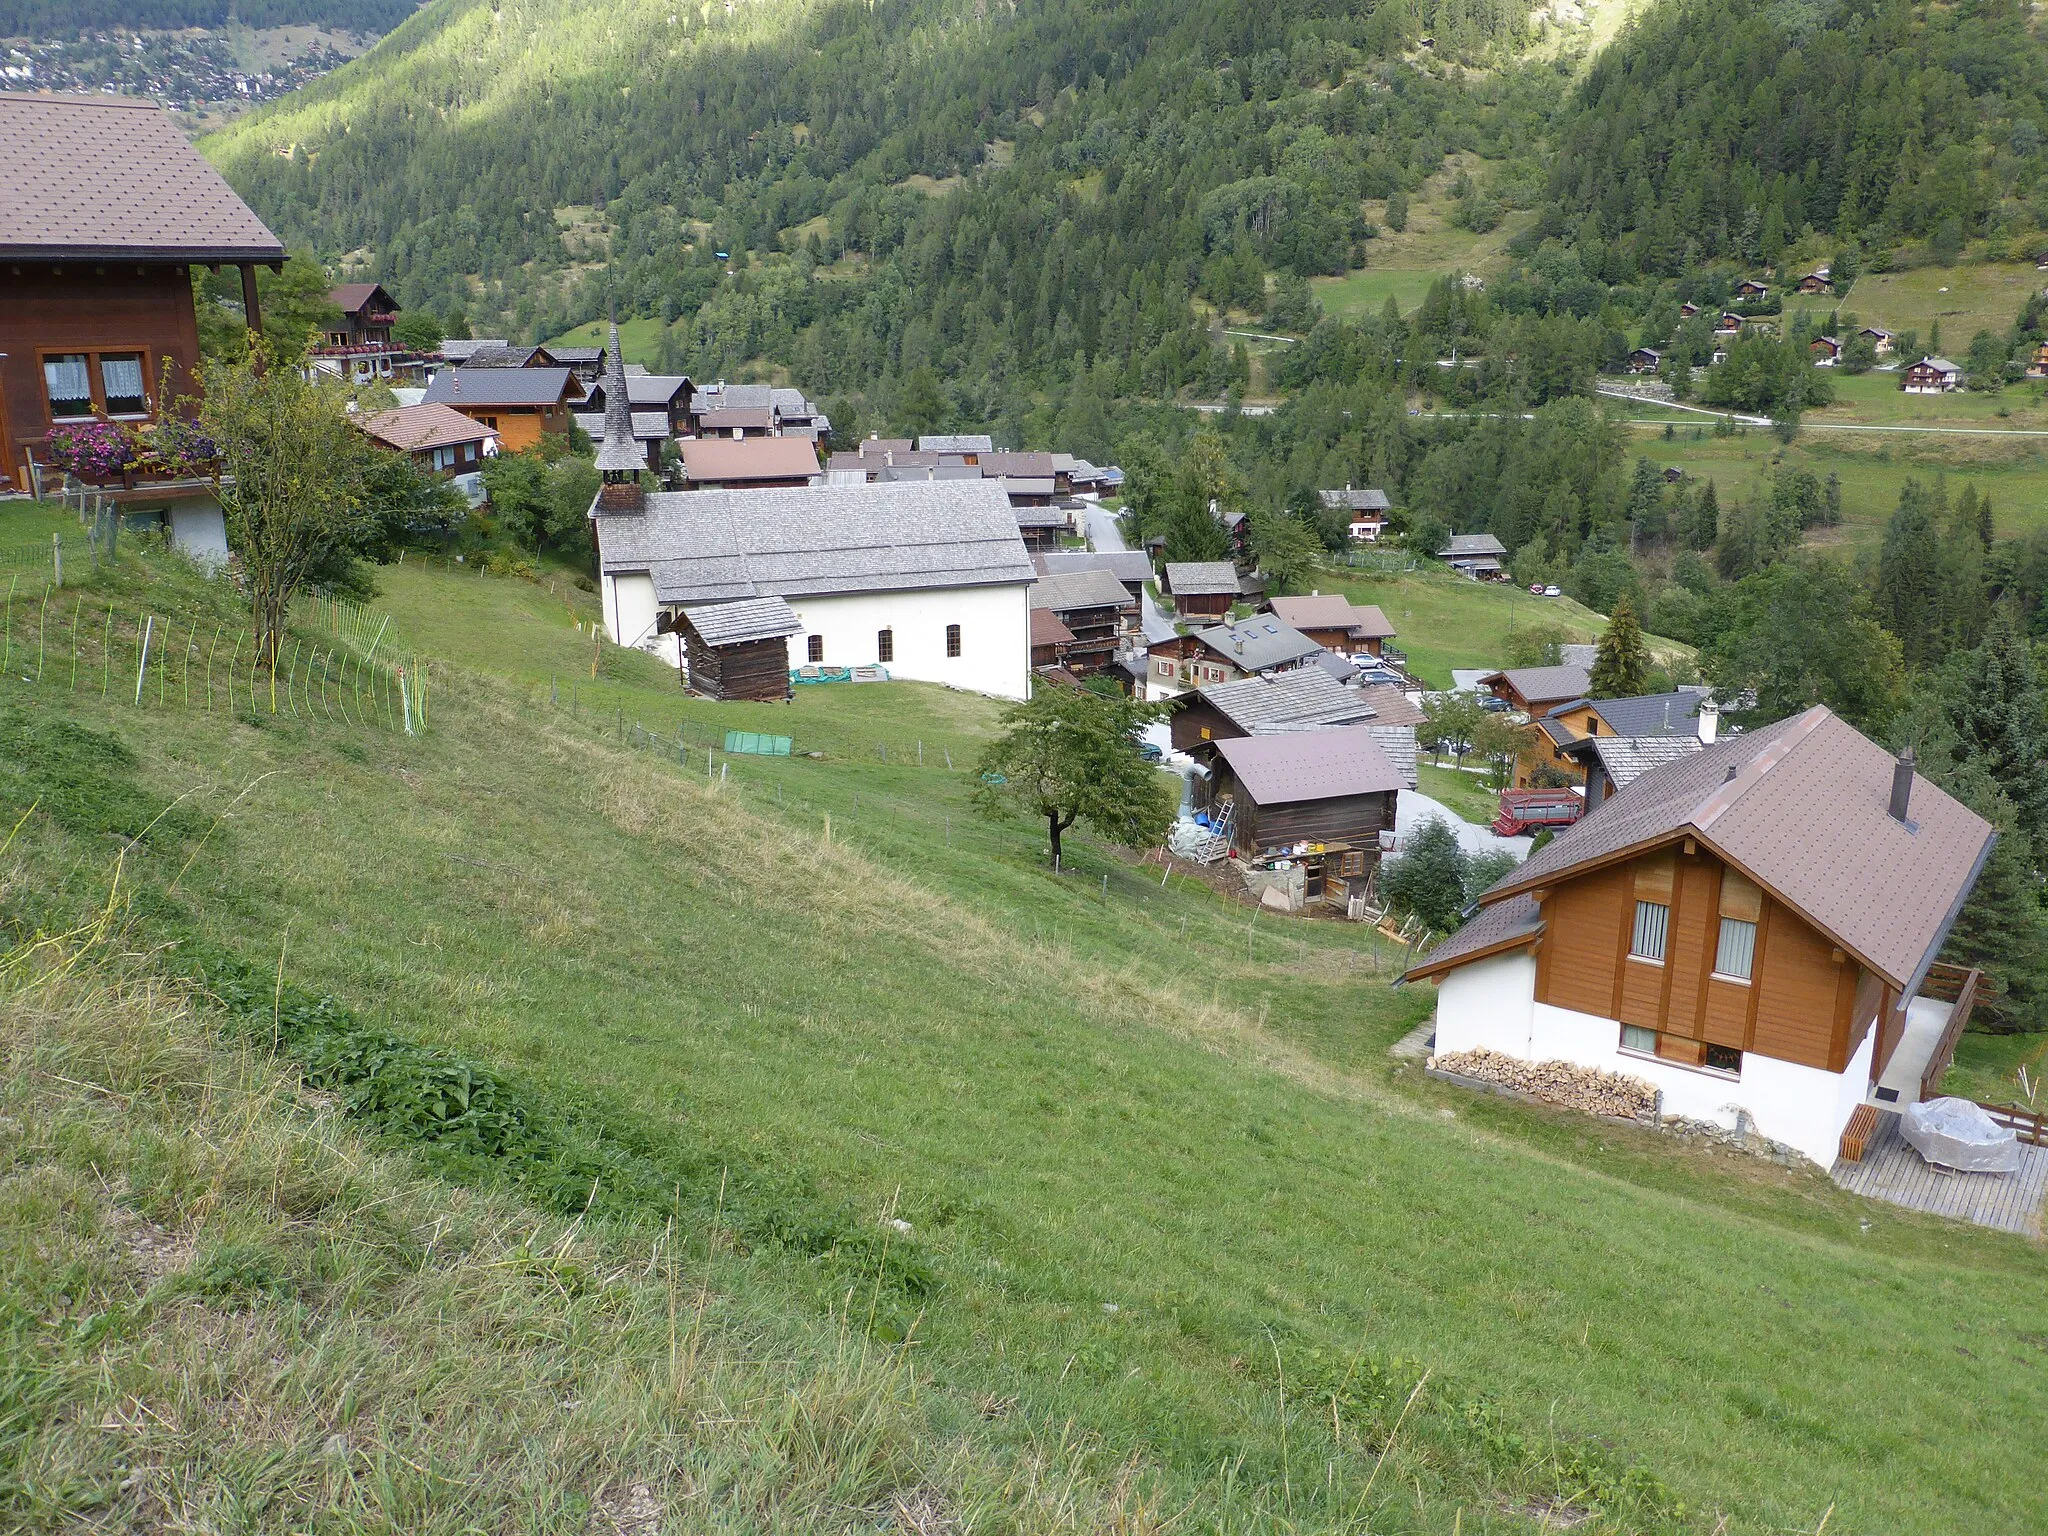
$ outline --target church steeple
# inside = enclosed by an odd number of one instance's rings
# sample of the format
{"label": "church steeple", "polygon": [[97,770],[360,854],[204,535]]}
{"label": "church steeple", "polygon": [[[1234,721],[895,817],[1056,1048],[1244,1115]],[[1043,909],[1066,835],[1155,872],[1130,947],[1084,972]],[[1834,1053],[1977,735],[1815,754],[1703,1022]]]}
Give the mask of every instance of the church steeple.
{"label": "church steeple", "polygon": [[606,485],[636,482],[639,471],[646,467],[645,459],[635,442],[628,388],[621,351],[618,325],[614,321],[609,327],[609,349],[605,377],[605,411],[604,438],[597,455],[596,464]]}

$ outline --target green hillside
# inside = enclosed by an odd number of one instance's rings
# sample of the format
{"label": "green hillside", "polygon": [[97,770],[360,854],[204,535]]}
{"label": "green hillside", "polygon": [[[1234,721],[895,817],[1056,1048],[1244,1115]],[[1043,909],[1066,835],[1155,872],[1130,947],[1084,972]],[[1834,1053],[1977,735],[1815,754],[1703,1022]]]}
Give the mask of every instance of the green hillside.
{"label": "green hillside", "polygon": [[[581,1496],[644,1480],[674,1518],[706,1529],[887,1524],[892,1498],[980,1509],[981,1528],[1526,1531],[1601,1512],[1582,1529],[1620,1532],[2013,1532],[2044,1520],[2039,1338],[2048,1334],[2037,1246],[1858,1204],[1816,1176],[1473,1097],[1420,1080],[1384,1053],[1431,1006],[1427,992],[1391,992],[1396,953],[1345,923],[1253,920],[1248,910],[1077,840],[1065,877],[1045,869],[1035,828],[971,817],[963,764],[993,723],[987,701],[908,684],[804,691],[795,704],[706,706],[648,658],[604,650],[591,677],[593,599],[568,587],[427,568],[381,573],[394,644],[440,658],[427,734],[103,700],[91,677],[0,684],[11,943],[105,906],[116,854],[128,925],[121,952],[152,970],[205,977],[223,1004],[197,1021],[260,1053],[277,1040],[328,1106],[488,1204],[435,1221],[451,1194],[381,1174],[326,1196],[319,1152],[231,1094],[168,1149],[152,1118],[110,1122],[105,1094],[134,1094],[175,1125],[195,1071],[134,1066],[133,1036],[68,1043],[63,994],[6,975],[6,1034],[62,1078],[12,1073],[6,1133],[33,1150],[33,1192],[16,1180],[5,1219],[16,1266],[37,1220],[92,1167],[64,1245],[85,1243],[112,1199],[190,1236],[202,1277],[144,1307],[83,1260],[61,1302],[47,1285],[4,1302],[0,1506],[13,1526],[50,1530],[230,1476],[267,1523],[301,1527],[393,1509],[413,1529],[582,1529]],[[196,1485],[147,1434],[78,1436],[118,1411],[140,1427],[200,1339],[330,1341],[293,1390],[325,1403],[376,1315],[385,1338],[421,1339],[416,1392],[446,1368],[449,1333],[471,1325],[478,1363],[460,1373],[505,1384],[519,1417],[456,1412],[455,1387],[408,1399],[395,1365],[367,1375],[353,1426],[277,1408],[210,1428]],[[717,1328],[706,1371],[733,1373],[730,1398],[701,1389],[678,1422],[662,1362]],[[121,611],[219,601],[130,572],[104,580]],[[727,726],[788,731],[802,754],[762,760],[706,753]],[[389,1189],[375,1237],[321,1236]],[[708,1406],[793,1399],[792,1419]]]}

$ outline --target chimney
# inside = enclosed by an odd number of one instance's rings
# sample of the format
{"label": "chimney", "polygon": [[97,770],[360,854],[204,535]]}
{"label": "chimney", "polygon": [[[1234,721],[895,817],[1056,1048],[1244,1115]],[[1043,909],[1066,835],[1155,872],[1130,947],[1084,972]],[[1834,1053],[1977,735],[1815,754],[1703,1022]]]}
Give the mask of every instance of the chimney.
{"label": "chimney", "polygon": [[1909,745],[1899,755],[1895,764],[1888,814],[1895,820],[1910,825],[1908,818],[1916,758],[1913,748]]}
{"label": "chimney", "polygon": [[1701,698],[1697,708],[1697,732],[1699,741],[1704,745],[1711,745],[1716,741],[1718,732],[1718,706],[1709,698]]}

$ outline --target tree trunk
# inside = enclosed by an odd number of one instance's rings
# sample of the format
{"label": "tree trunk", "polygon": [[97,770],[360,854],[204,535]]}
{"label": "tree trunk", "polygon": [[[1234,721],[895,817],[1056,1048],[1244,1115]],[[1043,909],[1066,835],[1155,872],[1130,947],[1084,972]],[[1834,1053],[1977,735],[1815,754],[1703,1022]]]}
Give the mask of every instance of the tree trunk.
{"label": "tree trunk", "polygon": [[1049,813],[1048,817],[1052,860],[1052,866],[1057,871],[1062,870],[1062,832],[1072,824],[1072,818],[1062,818],[1056,814]]}

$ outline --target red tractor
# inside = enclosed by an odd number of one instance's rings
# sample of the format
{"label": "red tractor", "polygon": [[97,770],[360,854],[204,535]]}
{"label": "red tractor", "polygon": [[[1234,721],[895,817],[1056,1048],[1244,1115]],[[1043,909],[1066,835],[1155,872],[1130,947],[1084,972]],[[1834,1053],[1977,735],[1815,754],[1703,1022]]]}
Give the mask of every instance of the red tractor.
{"label": "red tractor", "polygon": [[1527,789],[1523,790],[1505,790],[1500,793],[1500,814],[1492,824],[1492,829],[1497,835],[1510,836],[1532,833],[1541,828],[1561,829],[1574,823],[1585,813],[1584,797],[1572,789]]}

